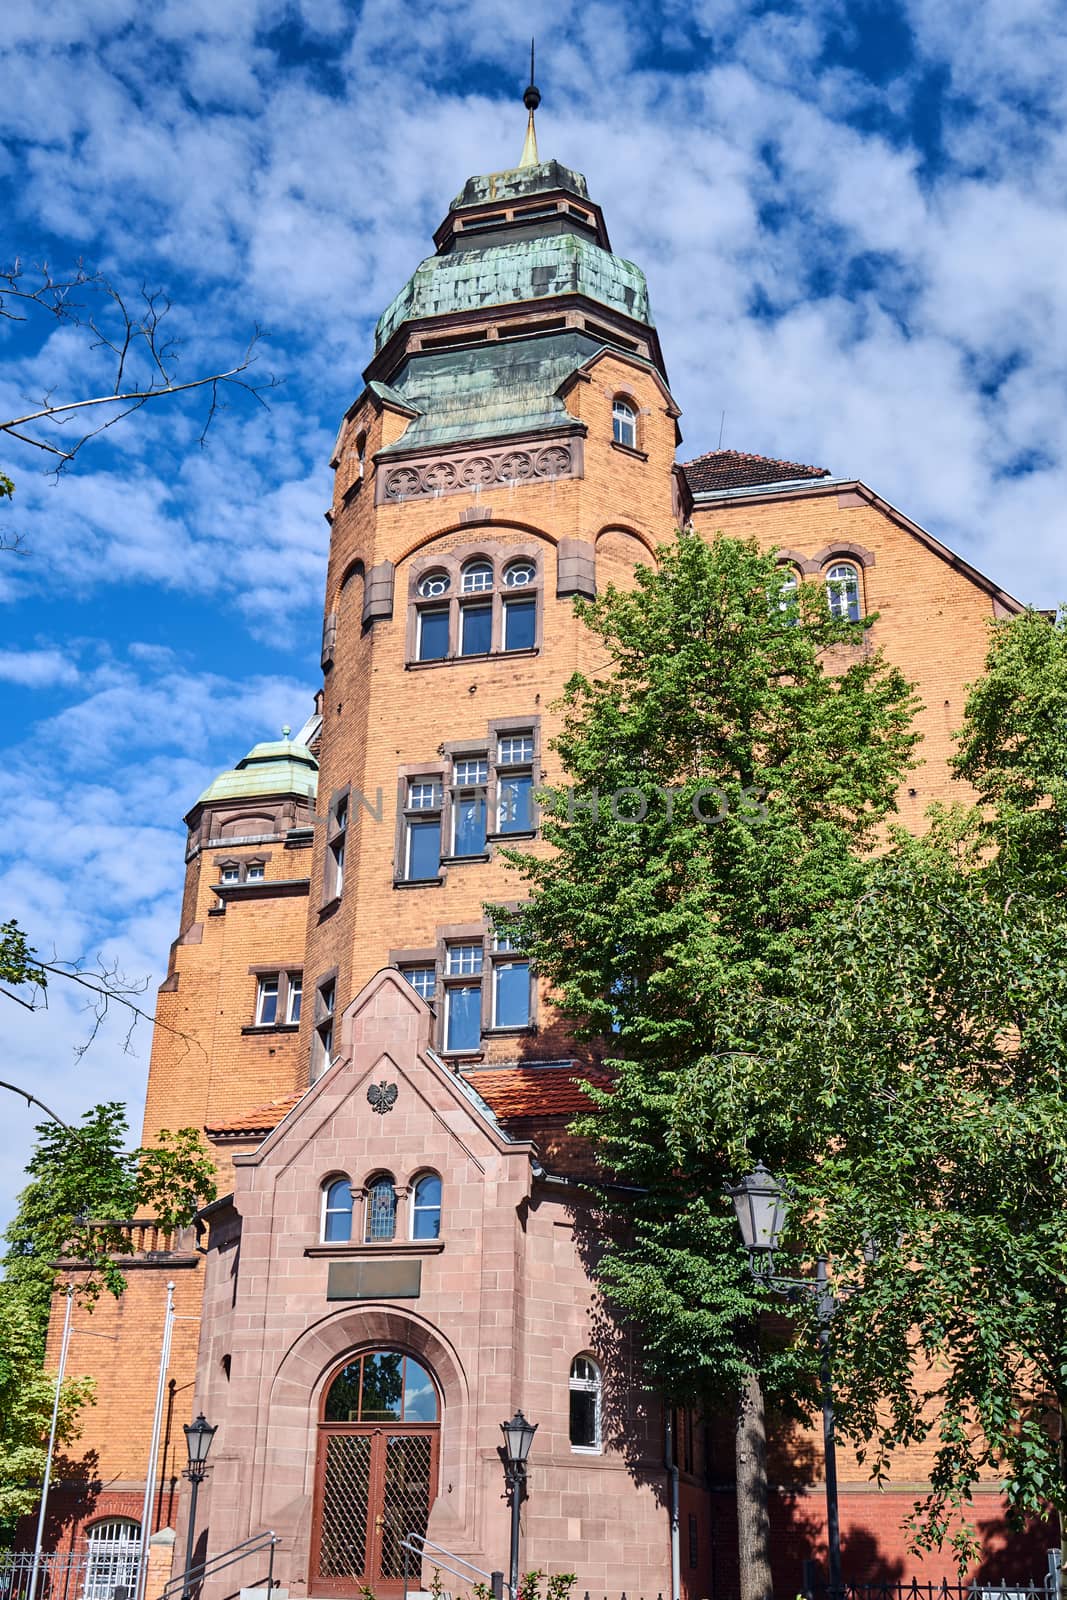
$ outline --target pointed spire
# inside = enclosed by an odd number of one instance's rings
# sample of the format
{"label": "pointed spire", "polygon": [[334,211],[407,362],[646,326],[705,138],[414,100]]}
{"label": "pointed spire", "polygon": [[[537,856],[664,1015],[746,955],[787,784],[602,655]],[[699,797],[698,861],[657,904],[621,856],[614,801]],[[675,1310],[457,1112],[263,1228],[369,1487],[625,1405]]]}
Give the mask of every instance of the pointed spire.
{"label": "pointed spire", "polygon": [[541,94],[534,81],[535,41],[531,39],[530,82],[524,93],[523,101],[529,113],[526,135],[519,164],[520,168],[539,165],[539,161],[534,114],[541,101]]}

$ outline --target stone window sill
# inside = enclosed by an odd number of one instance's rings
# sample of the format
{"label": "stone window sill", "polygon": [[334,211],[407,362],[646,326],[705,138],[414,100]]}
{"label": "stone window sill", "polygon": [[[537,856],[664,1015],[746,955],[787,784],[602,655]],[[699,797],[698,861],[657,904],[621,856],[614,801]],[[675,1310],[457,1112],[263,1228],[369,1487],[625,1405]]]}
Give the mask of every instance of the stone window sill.
{"label": "stone window sill", "polygon": [[246,1036],[284,1034],[294,1034],[299,1032],[299,1023],[279,1023],[275,1024],[261,1024],[242,1026],[241,1033]]}
{"label": "stone window sill", "polygon": [[504,1025],[488,1027],[484,1031],[485,1037],[532,1036],[538,1032],[535,1025],[531,1023],[519,1025]]}
{"label": "stone window sill", "polygon": [[423,879],[404,879],[394,878],[393,883],[394,889],[403,889],[403,890],[442,886],[444,881],[442,876]]}
{"label": "stone window sill", "polygon": [[425,661],[412,660],[405,663],[405,670],[422,670],[457,665],[467,663],[477,663],[535,657],[540,654],[540,645],[512,650],[495,650],[491,652],[467,655],[456,655]]}
{"label": "stone window sill", "polygon": [[425,1255],[441,1253],[445,1247],[445,1241],[440,1239],[411,1241],[387,1240],[368,1242],[335,1242],[321,1243],[304,1248],[304,1256],[310,1258],[348,1258],[380,1254]]}
{"label": "stone window sill", "polygon": [[612,440],[611,445],[613,449],[633,458],[647,462],[648,458],[648,453],[635,447],[628,446],[619,441]]}
{"label": "stone window sill", "polygon": [[537,829],[505,832],[495,832],[487,834],[487,842],[495,844],[507,844],[511,842],[531,840],[537,837]]}
{"label": "stone window sill", "polygon": [[470,863],[487,863],[490,859],[489,851],[476,854],[462,855],[450,855],[441,857],[441,866],[447,866],[464,865]]}

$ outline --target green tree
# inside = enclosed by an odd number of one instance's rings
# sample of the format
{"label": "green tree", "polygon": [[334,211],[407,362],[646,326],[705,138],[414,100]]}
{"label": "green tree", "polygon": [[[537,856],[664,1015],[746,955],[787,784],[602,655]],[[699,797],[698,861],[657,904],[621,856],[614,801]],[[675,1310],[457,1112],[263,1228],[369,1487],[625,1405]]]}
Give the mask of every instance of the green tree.
{"label": "green tree", "polygon": [[[979,790],[979,810],[934,811],[930,833],[919,841],[902,835],[873,869],[862,899],[822,925],[798,963],[790,1008],[767,1008],[763,1049],[746,1061],[747,1096],[759,1115],[797,1115],[817,1129],[824,1154],[815,1168],[794,1168],[798,1243],[810,1254],[829,1253],[842,1294],[833,1327],[834,1356],[843,1422],[856,1439],[870,1439],[875,1472],[884,1473],[893,1449],[922,1437],[936,1447],[931,1493],[916,1506],[913,1528],[918,1545],[940,1545],[957,1517],[964,1521],[951,1536],[962,1564],[975,1550],[968,1505],[979,1476],[995,1472],[1017,1517],[1058,1511],[1062,1538],[1067,1506],[1067,1103],[1067,860],[1064,849],[1067,754],[1067,625],[1029,613],[994,627],[985,674],[970,692],[955,768]],[[878,1242],[878,1261],[863,1261],[864,1235]]]}
{"label": "green tree", "polygon": [[[6,1231],[0,1283],[0,1527],[34,1508],[44,1467],[56,1379],[43,1366],[52,1295],[64,1277],[59,1260],[77,1260],[76,1290],[80,1300],[90,1305],[105,1290],[117,1296],[126,1287],[122,1260],[133,1252],[132,1240],[120,1224],[136,1216],[149,1216],[166,1229],[184,1226],[215,1194],[214,1167],[194,1129],[161,1133],[159,1145],[133,1150],[125,1148],[127,1128],[124,1106],[113,1101],[95,1106],[74,1129],[51,1121],[37,1126],[38,1140],[27,1169],[31,1180],[20,1195],[16,1216]],[[78,1412],[92,1396],[92,1382],[79,1378],[66,1381],[62,1392],[58,1438],[65,1443],[76,1437]]]}
{"label": "green tree", "polygon": [[764,1449],[764,1393],[801,1405],[811,1396],[813,1358],[807,1348],[757,1334],[764,1299],[747,1276],[722,1186],[750,1151],[793,1167],[813,1153],[809,1130],[790,1115],[755,1119],[738,1066],[757,1043],[760,1009],[769,996],[787,1002],[793,964],[821,917],[860,894],[869,852],[913,756],[915,699],[905,679],[869,647],[865,628],[832,617],[821,585],[785,589],[777,559],[749,542],[681,533],[662,549],[659,570],[639,570],[634,593],[609,592],[577,610],[604,650],[603,674],[574,677],[565,692],[565,728],[555,744],[572,787],[551,788],[540,797],[549,856],[511,854],[531,893],[518,917],[493,907],[496,924],[512,928],[551,984],[579,1039],[607,1039],[615,1083],[583,1125],[607,1169],[644,1192],[627,1207],[628,1240],[609,1246],[600,1274],[607,1292],[643,1328],[645,1365],[669,1394],[712,1402],[735,1396],[743,1600],[763,1600],[770,1592]]}

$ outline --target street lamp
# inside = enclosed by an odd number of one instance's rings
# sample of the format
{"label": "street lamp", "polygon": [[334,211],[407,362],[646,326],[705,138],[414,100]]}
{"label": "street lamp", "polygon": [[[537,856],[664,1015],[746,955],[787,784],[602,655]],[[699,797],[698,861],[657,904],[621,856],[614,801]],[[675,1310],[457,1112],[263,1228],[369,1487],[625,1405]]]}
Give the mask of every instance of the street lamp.
{"label": "street lamp", "polygon": [[504,1440],[504,1455],[505,1477],[511,1504],[511,1535],[509,1580],[512,1600],[516,1600],[519,1578],[520,1509],[525,1495],[526,1465],[538,1424],[529,1422],[518,1409],[511,1420],[500,1424]]}
{"label": "street lamp", "polygon": [[815,1300],[819,1338],[827,1519],[829,1600],[840,1600],[842,1583],[835,1426],[830,1355],[830,1324],[835,1305],[828,1278],[828,1266],[825,1256],[817,1259],[815,1280],[782,1277],[774,1272],[774,1253],[780,1243],[789,1211],[789,1192],[760,1161],[753,1173],[725,1190],[733,1201],[753,1277],[773,1292],[795,1298],[801,1293],[811,1294]]}
{"label": "street lamp", "polygon": [[198,1492],[206,1473],[207,1458],[217,1427],[209,1424],[201,1411],[192,1424],[183,1425],[187,1448],[187,1464],[184,1474],[191,1484],[191,1494],[188,1526],[185,1571],[182,1596],[182,1600],[189,1600],[193,1588],[192,1573]]}

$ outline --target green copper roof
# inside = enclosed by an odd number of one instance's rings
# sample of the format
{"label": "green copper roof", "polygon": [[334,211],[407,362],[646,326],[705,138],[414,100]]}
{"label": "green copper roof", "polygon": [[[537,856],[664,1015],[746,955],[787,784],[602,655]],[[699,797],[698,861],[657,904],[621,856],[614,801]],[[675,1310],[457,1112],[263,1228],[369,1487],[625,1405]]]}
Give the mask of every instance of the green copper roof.
{"label": "green copper roof", "polygon": [[590,199],[585,177],[553,159],[531,166],[519,167],[502,172],[469,178],[463,189],[454,199],[451,206],[452,211],[561,190],[566,190],[585,200]]}
{"label": "green copper roof", "polygon": [[307,747],[287,740],[258,743],[234,768],[219,775],[198,798],[197,805],[224,800],[253,798],[292,793],[301,794],[314,799],[317,787],[317,762]]}
{"label": "green copper roof", "polygon": [[646,279],[639,267],[578,234],[566,233],[428,257],[418,268],[378,321],[375,344],[378,351],[405,321],[547,298],[570,293],[579,293],[651,326]]}
{"label": "green copper roof", "polygon": [[565,379],[602,346],[598,339],[577,329],[533,338],[492,342],[455,350],[416,354],[408,358],[393,381],[406,404],[422,413],[410,423],[399,440],[380,454],[531,431],[574,425],[574,418],[556,392]]}

